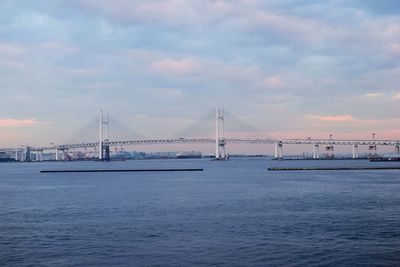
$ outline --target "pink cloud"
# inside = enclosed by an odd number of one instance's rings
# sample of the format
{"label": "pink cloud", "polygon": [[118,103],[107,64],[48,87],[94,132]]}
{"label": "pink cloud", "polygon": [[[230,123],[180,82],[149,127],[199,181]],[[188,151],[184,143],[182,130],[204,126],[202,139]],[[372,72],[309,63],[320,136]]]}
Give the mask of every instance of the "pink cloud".
{"label": "pink cloud", "polygon": [[382,28],[380,32],[381,32],[385,35],[386,35],[390,38],[396,37],[399,36],[400,32],[400,26],[397,21],[389,18],[388,21],[385,21],[385,26],[386,26],[382,31]]}
{"label": "pink cloud", "polygon": [[13,45],[7,44],[1,44],[0,42],[0,65],[2,65],[8,68],[17,69],[21,70],[25,68],[25,64],[21,63],[20,61],[20,57],[25,53],[25,49]]}
{"label": "pink cloud", "polygon": [[385,95],[382,93],[368,93],[364,96],[371,98],[383,97]]}
{"label": "pink cloud", "polygon": [[218,0],[210,3],[210,7],[213,11],[225,13],[230,13],[234,11],[234,5],[232,5],[232,4],[222,0]]}
{"label": "pink cloud", "polygon": [[269,88],[275,88],[279,87],[283,85],[283,82],[281,78],[277,76],[272,76],[263,80],[262,84],[266,87]]}
{"label": "pink cloud", "polygon": [[42,43],[40,46],[41,48],[50,50],[59,51],[65,53],[78,53],[80,52],[80,48],[75,46],[70,45],[57,42],[50,41],[48,42]]}
{"label": "pink cloud", "polygon": [[181,75],[188,74],[193,74],[201,71],[202,69],[202,65],[198,60],[191,58],[185,58],[181,60],[164,59],[150,64],[150,69],[157,72],[164,73],[177,74]]}
{"label": "pink cloud", "polygon": [[269,29],[273,29],[281,31],[287,31],[292,33],[307,34],[311,33],[316,27],[320,27],[313,21],[305,19],[288,16],[279,15],[263,11],[256,11],[253,18],[253,23],[258,26],[265,26]]}
{"label": "pink cloud", "polygon": [[0,56],[5,57],[12,57],[21,56],[25,51],[25,50],[19,47],[13,45],[7,44],[0,44]]}
{"label": "pink cloud", "polygon": [[16,119],[0,119],[0,127],[12,127],[27,126],[37,124],[37,121],[34,119],[24,119],[20,120]]}
{"label": "pink cloud", "polygon": [[309,114],[311,115],[307,115],[307,118],[321,121],[332,122],[345,122],[354,121],[355,119],[350,115],[337,115],[329,116],[313,115]]}
{"label": "pink cloud", "polygon": [[394,100],[398,100],[396,101],[400,100],[400,93],[396,93],[396,94],[392,96],[393,101]]}
{"label": "pink cloud", "polygon": [[395,55],[400,55],[400,43],[393,43],[389,45],[389,50]]}

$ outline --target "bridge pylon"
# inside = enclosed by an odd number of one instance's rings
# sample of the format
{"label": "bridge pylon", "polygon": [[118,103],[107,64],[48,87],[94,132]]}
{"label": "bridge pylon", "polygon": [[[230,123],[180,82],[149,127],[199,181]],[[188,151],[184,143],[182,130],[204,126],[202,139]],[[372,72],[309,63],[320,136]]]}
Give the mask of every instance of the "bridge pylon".
{"label": "bridge pylon", "polygon": [[215,147],[215,159],[218,160],[226,160],[227,158],[226,152],[225,149],[225,144],[226,144],[224,136],[224,110],[222,106],[217,106],[216,109],[216,126]]}

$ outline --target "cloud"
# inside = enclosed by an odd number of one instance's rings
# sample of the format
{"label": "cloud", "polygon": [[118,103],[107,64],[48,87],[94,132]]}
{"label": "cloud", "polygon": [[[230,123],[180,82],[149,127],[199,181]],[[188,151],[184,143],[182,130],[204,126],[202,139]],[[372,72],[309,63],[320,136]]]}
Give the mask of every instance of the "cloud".
{"label": "cloud", "polygon": [[25,68],[25,64],[21,61],[21,56],[26,52],[24,48],[10,44],[0,43],[0,67],[4,66],[9,69],[21,70]]}
{"label": "cloud", "polygon": [[400,42],[398,43],[391,43],[388,48],[389,48],[389,52],[390,51],[394,54],[392,55],[399,56],[400,54]]}
{"label": "cloud", "polygon": [[147,60],[152,59],[154,60],[167,55],[165,52],[154,50],[142,48],[130,48],[126,49],[118,50],[117,52],[120,56],[124,58],[128,58],[132,60]]}
{"label": "cloud", "polygon": [[306,115],[306,118],[320,121],[327,122],[350,122],[355,120],[352,115],[327,115],[329,116],[316,115],[308,114],[310,115]]}
{"label": "cloud", "polygon": [[83,0],[79,1],[77,0],[73,3],[80,9],[86,9],[86,11],[105,14],[107,16],[117,21],[125,23],[126,22],[136,22],[143,21],[152,22],[156,20],[163,20],[167,16],[171,16],[177,18],[181,17],[188,12],[183,12],[184,4],[180,7],[176,5],[171,4],[170,1],[164,1],[160,2],[156,1],[151,1],[143,3],[134,3],[133,1],[125,0],[115,0],[111,2],[106,0]]}
{"label": "cloud", "polygon": [[368,93],[364,96],[371,98],[375,98],[384,96],[384,94],[382,93]]}
{"label": "cloud", "polygon": [[194,26],[199,27],[205,26],[212,27],[228,26],[228,27],[252,32],[285,34],[285,38],[297,38],[306,39],[310,37],[314,40],[322,34],[327,37],[335,28],[314,19],[293,15],[288,15],[281,12],[271,11],[264,8],[264,4],[258,1],[248,1],[244,0],[228,1],[219,0],[215,1],[192,1],[172,0],[136,2],[128,0],[116,0],[112,1],[104,0],[83,0],[81,1],[75,1],[75,5],[88,11],[94,14],[102,13],[112,20],[126,24],[137,24],[152,25],[157,24],[165,26],[184,29],[188,29]]}
{"label": "cloud", "polygon": [[384,92],[386,91],[387,93],[394,90],[397,85],[400,81],[400,67],[396,66],[392,67],[383,68],[377,67],[376,69],[372,69],[363,73],[361,77],[358,77],[357,82],[364,87],[378,88]]}
{"label": "cloud", "polygon": [[89,76],[98,75],[102,73],[102,71],[98,69],[94,68],[76,68],[74,69],[70,69],[69,72],[74,75],[81,76]]}
{"label": "cloud", "polygon": [[275,88],[279,87],[283,85],[283,82],[281,78],[277,76],[272,76],[263,80],[262,83],[265,87],[270,88]]}
{"label": "cloud", "polygon": [[155,94],[158,95],[172,97],[178,97],[183,96],[183,94],[182,90],[176,89],[162,88],[164,89],[159,89],[155,91]]}
{"label": "cloud", "polygon": [[[258,124],[280,131],[321,129],[343,131],[361,130],[392,124],[385,119],[395,117],[399,110],[396,100],[400,100],[400,93],[396,95],[400,78],[400,70],[397,66],[400,53],[400,16],[394,12],[390,14],[371,12],[370,5],[358,0],[297,1],[291,0],[150,0],[146,1],[126,0],[85,0],[57,1],[44,0],[37,4],[26,1],[22,4],[8,3],[0,11],[0,87],[0,104],[5,111],[13,110],[12,114],[3,113],[6,118],[14,116],[18,118],[34,117],[40,119],[41,127],[46,120],[59,122],[56,136],[63,136],[62,129],[69,128],[61,122],[73,115],[84,124],[83,115],[105,107],[113,114],[120,114],[123,122],[130,113],[145,112],[150,119],[155,116],[172,117],[195,116],[198,111],[222,102],[233,114],[253,115]],[[9,97],[14,94],[33,96],[35,109],[30,105],[21,105],[17,110]],[[263,108],[265,112],[252,112],[252,103]],[[383,123],[371,126],[371,118]],[[22,130],[35,138],[41,136]],[[374,6],[382,6],[388,3],[379,3]],[[43,131],[50,130],[43,125]],[[177,127],[171,122],[170,128]]]}
{"label": "cloud", "polygon": [[[286,37],[303,37],[307,38],[311,36],[315,37],[320,36],[330,29],[323,23],[311,19],[294,16],[290,16],[261,10],[260,10],[242,14],[242,19],[247,19],[243,21],[243,25],[250,30],[254,30],[262,32],[282,33],[286,35]],[[318,36],[316,33],[319,32]]]}
{"label": "cloud", "polygon": [[25,64],[18,61],[12,60],[0,60],[0,66],[2,65],[7,67],[8,68],[12,68],[18,70],[22,70],[26,68],[26,66]]}
{"label": "cloud", "polygon": [[161,60],[150,64],[150,69],[156,72],[158,72],[168,74],[176,74],[181,75],[199,73],[202,69],[202,65],[198,60],[191,58],[184,58],[179,60],[167,59]]}
{"label": "cloud", "polygon": [[174,0],[152,1],[144,1],[134,2],[130,0],[115,0],[111,2],[107,0],[82,0],[80,1],[74,1],[77,6],[85,9],[90,12],[102,13],[117,21],[124,23],[161,23],[165,25],[174,26],[184,25],[184,23],[192,25],[197,24],[212,23],[224,16],[220,15],[231,13],[234,6],[223,0],[213,1],[190,1]]}
{"label": "cloud", "polygon": [[395,100],[400,100],[400,93],[398,93],[391,98]]}
{"label": "cloud", "polygon": [[22,48],[14,45],[8,44],[1,44],[0,42],[0,57],[17,57],[22,55],[25,51],[26,50]]}
{"label": "cloud", "polygon": [[57,51],[65,53],[78,53],[82,50],[79,47],[71,45],[53,41],[48,41],[50,42],[45,42],[39,45],[40,48],[45,49],[52,51]]}
{"label": "cloud", "polygon": [[28,126],[32,125],[37,124],[37,120],[35,119],[24,119],[20,120],[16,119],[0,119],[0,127],[13,127]]}
{"label": "cloud", "polygon": [[95,90],[107,89],[110,89],[116,86],[114,85],[116,84],[104,82],[94,82],[92,83],[85,84],[81,87]]}

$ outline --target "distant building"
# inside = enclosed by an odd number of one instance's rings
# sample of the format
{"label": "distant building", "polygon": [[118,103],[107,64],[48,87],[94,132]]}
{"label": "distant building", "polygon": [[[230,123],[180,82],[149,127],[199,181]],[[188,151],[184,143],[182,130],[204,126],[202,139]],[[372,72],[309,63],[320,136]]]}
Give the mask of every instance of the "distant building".
{"label": "distant building", "polygon": [[184,152],[179,152],[176,154],[176,158],[182,159],[189,158],[202,158],[202,153],[197,151],[182,151]]}
{"label": "distant building", "polygon": [[176,153],[174,152],[151,152],[146,154],[146,158],[151,159],[165,159],[176,158]]}
{"label": "distant building", "polygon": [[8,161],[14,159],[10,157],[10,155],[5,152],[0,152],[0,161]]}

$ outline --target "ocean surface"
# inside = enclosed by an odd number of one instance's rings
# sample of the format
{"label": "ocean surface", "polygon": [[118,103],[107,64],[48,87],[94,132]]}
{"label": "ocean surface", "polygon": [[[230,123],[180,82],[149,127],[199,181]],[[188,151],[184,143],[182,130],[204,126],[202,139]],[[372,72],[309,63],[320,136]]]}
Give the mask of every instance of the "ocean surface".
{"label": "ocean surface", "polygon": [[[400,170],[348,171],[313,171],[269,172],[267,167],[366,166],[400,166],[400,162],[372,163],[363,160],[317,161],[275,161],[263,158],[257,159],[246,158],[226,161],[194,160],[144,160],[117,162],[76,162],[0,163],[0,266],[302,266],[322,265],[327,266],[400,266]],[[187,168],[204,168],[203,172],[135,173],[40,173],[40,170],[58,169]]]}

